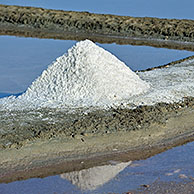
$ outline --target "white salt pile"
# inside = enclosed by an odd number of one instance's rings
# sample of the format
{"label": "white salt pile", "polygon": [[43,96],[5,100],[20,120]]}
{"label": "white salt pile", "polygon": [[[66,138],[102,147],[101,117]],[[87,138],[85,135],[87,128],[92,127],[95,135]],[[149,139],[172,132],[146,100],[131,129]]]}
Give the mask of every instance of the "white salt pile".
{"label": "white salt pile", "polygon": [[132,98],[129,100],[132,104],[137,105],[145,104],[148,105],[152,105],[157,103],[160,102],[170,103],[177,102],[181,101],[184,97],[194,97],[194,59],[186,61],[167,67],[169,68],[156,69],[151,71],[142,72],[138,74],[142,79],[147,81],[147,82],[151,83],[152,87],[150,89],[147,93],[140,97]]}
{"label": "white salt pile", "polygon": [[13,97],[4,99],[4,103],[8,102],[7,106],[11,107],[25,106],[25,108],[50,107],[75,107],[73,108],[82,107],[104,107],[114,105],[118,105],[126,101],[132,96],[141,94],[145,92],[149,89],[149,84],[143,81],[122,62],[109,52],[98,46],[89,40],[78,42],[78,43],[70,49],[69,49],[67,53],[57,59],[49,66],[47,70],[43,71],[42,75],[35,80],[25,93],[17,98]]}

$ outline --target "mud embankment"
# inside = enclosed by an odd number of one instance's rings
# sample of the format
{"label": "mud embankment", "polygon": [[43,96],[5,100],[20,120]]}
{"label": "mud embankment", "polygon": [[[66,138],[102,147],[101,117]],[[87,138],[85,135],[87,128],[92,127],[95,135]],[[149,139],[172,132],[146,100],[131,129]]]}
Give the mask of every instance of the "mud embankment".
{"label": "mud embankment", "polygon": [[194,98],[185,98],[183,102],[171,104],[160,103],[153,106],[141,106],[133,110],[127,109],[96,110],[87,114],[67,114],[55,110],[51,111],[41,110],[29,112],[1,112],[1,116],[0,137],[1,141],[0,160],[0,182],[7,182],[20,179],[25,179],[30,177],[45,176],[63,172],[82,169],[91,167],[97,164],[104,164],[111,160],[127,161],[146,158],[170,148],[193,140],[194,136],[193,128],[194,124]]}
{"label": "mud embankment", "polygon": [[142,131],[153,125],[161,126],[165,126],[168,120],[169,119],[183,114],[189,110],[192,112],[194,109],[194,97],[188,97],[182,102],[170,104],[164,103],[160,103],[150,106],[147,105],[138,107],[134,109],[120,108],[105,110],[97,110],[86,113],[77,112],[71,113],[65,113],[64,111],[60,111],[56,109],[47,109],[15,111],[0,111],[0,118],[1,119],[0,126],[0,149],[11,148],[16,148],[18,149],[26,144],[27,142],[41,139],[42,140],[48,140],[56,138],[65,138],[69,140],[80,139],[80,142],[84,142],[85,137],[99,136],[121,132]]}
{"label": "mud embankment", "polygon": [[119,44],[149,45],[159,47],[167,47],[175,49],[179,49],[194,50],[194,21],[192,20],[165,19],[142,17],[135,17],[111,15],[99,14],[94,14],[86,12],[77,12],[69,11],[51,10],[39,8],[28,7],[12,6],[0,5],[0,34],[36,37],[42,38],[71,39],[82,40],[87,38],[97,42],[108,43],[115,42]]}

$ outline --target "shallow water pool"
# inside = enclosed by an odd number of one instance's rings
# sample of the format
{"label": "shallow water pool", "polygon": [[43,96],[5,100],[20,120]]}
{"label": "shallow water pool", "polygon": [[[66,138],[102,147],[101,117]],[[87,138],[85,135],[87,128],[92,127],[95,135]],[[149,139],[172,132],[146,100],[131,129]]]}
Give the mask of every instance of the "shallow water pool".
{"label": "shallow water pool", "polygon": [[181,146],[177,147],[152,157],[145,160],[124,162],[114,161],[109,161],[110,164],[105,166],[98,166],[84,170],[67,173],[62,174],[45,178],[35,178],[23,181],[17,181],[7,184],[0,184],[0,193],[12,194],[15,193],[27,193],[31,194],[40,193],[49,193],[47,194],[55,193],[59,194],[66,193],[78,194],[83,193],[83,194],[106,193],[126,193],[132,190],[140,191],[143,187],[148,186],[158,181],[170,182],[171,181],[179,182],[190,181],[194,179],[194,155],[192,154],[194,150],[194,142]]}

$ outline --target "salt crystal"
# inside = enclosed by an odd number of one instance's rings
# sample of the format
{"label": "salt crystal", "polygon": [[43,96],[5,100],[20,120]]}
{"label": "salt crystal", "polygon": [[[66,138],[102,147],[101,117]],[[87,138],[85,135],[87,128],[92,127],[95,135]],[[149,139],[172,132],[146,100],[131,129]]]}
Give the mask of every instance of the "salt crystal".
{"label": "salt crystal", "polygon": [[122,62],[109,52],[98,46],[89,40],[78,42],[78,43],[70,49],[69,49],[67,53],[57,59],[47,69],[43,71],[41,76],[34,81],[24,94],[15,99],[17,101],[22,103],[27,102],[28,106],[41,107],[57,107],[61,106],[82,107],[110,106],[114,104],[119,104],[131,97],[131,96],[138,95],[147,91],[150,85],[143,81]]}

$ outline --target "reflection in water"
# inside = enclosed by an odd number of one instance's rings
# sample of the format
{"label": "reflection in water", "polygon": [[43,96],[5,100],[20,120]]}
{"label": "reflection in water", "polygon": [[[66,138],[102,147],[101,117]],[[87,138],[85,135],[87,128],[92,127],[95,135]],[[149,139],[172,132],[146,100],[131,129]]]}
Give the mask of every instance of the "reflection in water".
{"label": "reflection in water", "polygon": [[172,41],[161,40],[146,38],[140,38],[128,37],[105,35],[94,34],[90,34],[63,32],[58,32],[40,31],[17,28],[9,27],[2,27],[4,28],[0,28],[0,35],[6,35],[22,37],[28,37],[46,39],[70,40],[80,41],[82,40],[89,39],[93,41],[93,42],[97,42],[103,44],[108,44],[115,43],[119,45],[123,45],[150,46],[158,48],[164,48],[182,50],[194,51],[194,43],[190,42]]}
{"label": "reflection in water", "polygon": [[[57,193],[79,194],[110,193],[128,193],[132,190],[137,190],[142,189],[142,185],[153,185],[157,181],[163,181],[167,182],[171,181],[175,182],[186,181],[193,179],[194,175],[194,167],[193,163],[194,159],[194,155],[192,154],[194,150],[194,141],[183,146],[179,146],[167,151],[149,158],[145,160],[133,161],[133,163],[129,162],[125,163],[120,163],[115,165],[111,165],[95,167],[85,170],[81,170],[80,172],[76,172],[65,173],[61,175],[51,176],[42,179],[40,178],[33,178],[26,180],[21,181],[17,181],[6,184],[0,184],[0,193],[12,194],[15,193],[26,193],[30,194],[41,193],[46,193],[50,194]],[[173,188],[173,185],[169,185],[171,187]],[[30,172],[26,172],[27,175]]]}
{"label": "reflection in water", "polygon": [[61,174],[60,176],[62,179],[66,179],[70,181],[71,183],[75,185],[82,190],[94,190],[98,187],[103,185],[112,179],[119,173],[125,169],[125,168],[131,164],[131,161],[124,163],[120,163],[113,165],[109,165],[93,167],[94,168],[85,169],[80,171],[76,171],[68,173]]}

